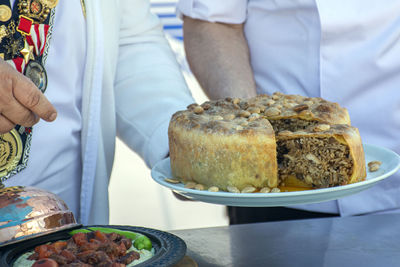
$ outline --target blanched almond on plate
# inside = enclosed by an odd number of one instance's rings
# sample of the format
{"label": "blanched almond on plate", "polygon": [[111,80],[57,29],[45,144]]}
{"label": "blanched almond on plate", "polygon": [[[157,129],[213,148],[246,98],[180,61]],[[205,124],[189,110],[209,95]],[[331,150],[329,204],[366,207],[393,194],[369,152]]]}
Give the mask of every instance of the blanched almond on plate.
{"label": "blanched almond on plate", "polygon": [[176,179],[169,178],[165,178],[164,180],[169,183],[176,184],[180,183],[180,181]]}
{"label": "blanched almond on plate", "polygon": [[370,172],[374,172],[378,170],[379,170],[380,166],[383,163],[379,161],[372,161],[368,163],[368,167]]}

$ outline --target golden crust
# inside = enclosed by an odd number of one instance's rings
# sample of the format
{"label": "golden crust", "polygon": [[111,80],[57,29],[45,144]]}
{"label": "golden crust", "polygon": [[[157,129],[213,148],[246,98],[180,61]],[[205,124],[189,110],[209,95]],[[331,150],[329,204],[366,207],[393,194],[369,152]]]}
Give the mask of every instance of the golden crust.
{"label": "golden crust", "polygon": [[[267,186],[276,188],[278,179],[277,174],[276,149],[275,137],[272,127],[266,119],[258,118],[249,122],[249,118],[239,117],[240,110],[233,109],[228,112],[227,105],[221,112],[221,106],[226,104],[215,105],[213,101],[211,107],[200,114],[195,114],[191,106],[188,110],[175,113],[172,118],[169,128],[169,137],[171,168],[173,176],[184,182],[194,181],[207,187],[216,186],[226,191],[228,186],[233,186],[241,190],[249,185],[258,188]],[[230,117],[225,119],[215,117],[223,115],[235,114],[235,118]]]}
{"label": "golden crust", "polygon": [[219,134],[208,133],[206,135],[199,131],[189,131],[176,125],[172,124],[169,131],[172,137],[170,137],[170,149],[172,176],[182,181],[194,181],[207,187],[216,186],[223,190],[227,190],[227,186],[234,186],[241,190],[247,186],[253,186],[257,188],[261,188],[266,186],[273,187],[277,187],[277,177],[276,146],[273,135],[264,135],[258,134],[250,135],[230,136]]}

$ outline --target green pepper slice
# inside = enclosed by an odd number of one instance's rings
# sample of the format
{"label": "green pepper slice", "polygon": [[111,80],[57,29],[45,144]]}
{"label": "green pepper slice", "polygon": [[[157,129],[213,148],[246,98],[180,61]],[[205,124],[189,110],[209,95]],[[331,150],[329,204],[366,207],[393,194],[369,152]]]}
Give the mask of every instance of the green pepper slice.
{"label": "green pepper slice", "polygon": [[77,233],[88,233],[92,231],[85,229],[76,229],[71,231],[68,233],[68,234],[72,236],[73,235]]}
{"label": "green pepper slice", "polygon": [[140,235],[134,242],[134,245],[137,249],[142,250],[140,249],[145,249],[150,251],[152,247],[152,245],[151,241],[148,237],[144,235]]}

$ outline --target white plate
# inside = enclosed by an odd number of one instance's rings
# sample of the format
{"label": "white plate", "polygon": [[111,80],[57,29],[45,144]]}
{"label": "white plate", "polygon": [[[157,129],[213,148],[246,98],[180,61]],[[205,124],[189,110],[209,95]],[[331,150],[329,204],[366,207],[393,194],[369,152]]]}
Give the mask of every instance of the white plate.
{"label": "white plate", "polygon": [[271,193],[241,193],[219,192],[211,192],[185,188],[182,183],[176,184],[172,184],[163,180],[166,178],[171,178],[170,159],[167,158],[157,163],[151,171],[151,175],[156,182],[186,197],[194,200],[217,204],[233,206],[261,207],[276,206],[281,206],[297,204],[303,204],[314,203],[337,199],[343,197],[354,194],[367,189],[374,185],[378,182],[394,174],[400,167],[400,158],[398,154],[386,148],[364,144],[366,163],[376,160],[383,162],[378,171],[374,172],[367,172],[367,176],[365,181],[347,185],[320,189],[302,191]]}

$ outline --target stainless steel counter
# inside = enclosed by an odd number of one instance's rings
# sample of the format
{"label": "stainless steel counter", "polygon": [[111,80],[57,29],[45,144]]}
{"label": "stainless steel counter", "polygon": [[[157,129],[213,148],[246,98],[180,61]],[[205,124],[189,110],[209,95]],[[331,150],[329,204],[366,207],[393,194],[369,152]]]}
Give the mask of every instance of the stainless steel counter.
{"label": "stainless steel counter", "polygon": [[331,218],[276,222],[239,225],[233,226],[170,231],[181,238],[187,243],[187,255],[194,259],[200,267],[207,266],[244,266],[248,267],[259,266],[336,266],[342,267],[375,266],[383,267],[394,266],[400,266],[400,215],[381,215],[361,216],[345,218]]}

